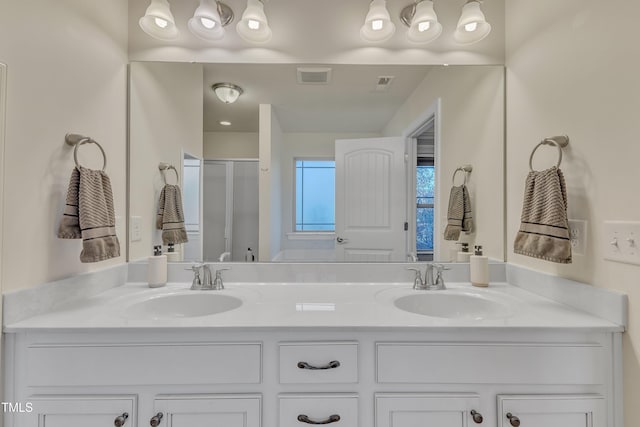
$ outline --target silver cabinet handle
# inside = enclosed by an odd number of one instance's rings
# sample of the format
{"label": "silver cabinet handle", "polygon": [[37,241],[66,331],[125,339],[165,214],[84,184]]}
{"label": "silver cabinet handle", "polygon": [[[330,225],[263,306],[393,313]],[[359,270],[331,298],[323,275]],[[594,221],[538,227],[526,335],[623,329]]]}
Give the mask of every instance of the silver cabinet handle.
{"label": "silver cabinet handle", "polygon": [[115,418],[114,422],[114,426],[119,427],[120,427],[124,426],[129,416],[129,414],[125,412],[121,415]]}
{"label": "silver cabinet handle", "polygon": [[150,419],[150,425],[151,427],[155,427],[159,426],[163,417],[163,413],[159,412],[157,414]]}
{"label": "silver cabinet handle", "polygon": [[297,420],[300,422],[315,425],[321,425],[334,423],[340,421],[341,417],[339,415],[335,414],[328,417],[327,419],[319,421],[315,421],[311,420],[307,415],[300,414],[302,415],[298,415]]}
{"label": "silver cabinet handle", "polygon": [[337,237],[336,240],[338,244],[343,244],[348,243],[349,240],[341,237]]}
{"label": "silver cabinet handle", "polygon": [[306,362],[302,361],[298,362],[297,366],[299,369],[316,370],[321,370],[334,369],[340,367],[340,362],[336,360],[334,360],[323,366],[315,366],[311,365]]}
{"label": "silver cabinet handle", "polygon": [[520,425],[520,421],[518,417],[509,413],[507,413],[506,416],[507,419],[509,419],[510,425],[514,427],[519,427]]}
{"label": "silver cabinet handle", "polygon": [[474,422],[477,424],[481,424],[483,421],[483,417],[481,414],[474,410],[471,410],[470,413]]}

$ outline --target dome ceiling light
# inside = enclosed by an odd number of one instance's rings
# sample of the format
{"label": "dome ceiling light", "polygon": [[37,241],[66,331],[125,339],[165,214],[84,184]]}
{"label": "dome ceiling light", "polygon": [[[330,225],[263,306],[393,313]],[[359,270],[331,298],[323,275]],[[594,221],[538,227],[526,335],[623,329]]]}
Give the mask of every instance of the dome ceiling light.
{"label": "dome ceiling light", "polygon": [[234,84],[230,83],[216,83],[212,85],[212,89],[218,98],[224,103],[229,104],[236,102],[239,97],[243,92],[242,88]]}

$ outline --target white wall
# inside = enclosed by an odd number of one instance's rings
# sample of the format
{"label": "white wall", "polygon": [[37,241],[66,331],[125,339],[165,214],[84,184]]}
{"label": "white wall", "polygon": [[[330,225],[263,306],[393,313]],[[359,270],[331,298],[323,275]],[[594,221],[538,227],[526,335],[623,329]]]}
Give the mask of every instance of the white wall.
{"label": "white wall", "polygon": [[[640,200],[638,196],[640,145],[637,141],[640,130],[638,115],[640,108],[640,51],[637,41],[637,18],[640,14],[640,3],[626,0],[613,0],[605,3],[579,0],[553,1],[509,0],[506,7],[507,35],[507,232],[508,262],[603,287],[623,291],[629,295],[629,330],[624,336],[624,371],[625,427],[638,426],[636,411],[640,395],[640,267],[603,260],[603,249],[609,243],[603,233],[603,220],[640,220]],[[518,228],[530,152],[541,138],[565,133],[572,138],[561,165],[567,184],[569,218],[588,220],[587,256],[574,256],[571,265],[561,265],[513,254],[513,242]],[[536,154],[536,164],[545,167],[555,164],[557,153],[552,149],[541,148]]]}
{"label": "white wall", "polygon": [[[384,134],[388,136],[399,136],[441,97],[440,127],[441,143],[441,162],[437,165],[441,179],[437,190],[440,195],[440,208],[435,207],[443,228],[447,222],[447,208],[453,173],[457,167],[466,164],[474,166],[468,182],[475,225],[475,232],[468,236],[462,235],[460,240],[482,245],[487,256],[500,260],[504,260],[504,198],[503,194],[504,170],[504,68],[500,66],[450,66],[433,68],[414,92],[401,107],[385,128]],[[449,261],[451,252],[457,248],[454,243],[443,239],[443,230],[433,230],[440,239],[440,254],[436,254],[438,260]],[[456,184],[460,186],[462,175],[456,176]]]}
{"label": "white wall", "polygon": [[[162,244],[161,232],[155,228],[155,220],[160,192],[164,184],[164,180],[158,168],[160,162],[170,163],[176,167],[180,175],[183,161],[182,150],[196,157],[202,158],[203,144],[203,68],[202,64],[178,63],[150,63],[132,62],[130,72],[130,162],[131,166],[130,185],[130,216],[142,216],[142,240],[130,243],[129,259],[133,261],[152,255],[152,245]],[[166,173],[168,183],[176,183],[173,170]]]}
{"label": "white wall", "polygon": [[259,261],[269,261],[280,251],[281,239],[281,156],[283,141],[283,134],[274,109],[270,104],[260,104],[259,109],[259,227]]}
{"label": "white wall", "polygon": [[286,235],[293,231],[295,164],[295,158],[314,158],[335,159],[335,140],[339,139],[380,137],[379,133],[345,133],[325,132],[323,133],[283,133],[283,147],[281,156],[282,178],[282,249],[301,249],[306,248],[321,249],[334,248],[334,240],[289,240]]}
{"label": "white wall", "polygon": [[[125,262],[126,161],[127,49],[128,1],[69,0],[52,2],[38,0],[0,1],[0,61],[7,64],[7,103],[5,156],[3,170],[5,182],[4,222],[2,236],[4,240],[2,282],[4,291],[20,289],[60,278]],[[64,144],[64,137],[69,131],[91,136],[103,146],[108,157],[107,172],[111,178],[122,256],[105,262],[86,264],[80,263],[81,240],[59,240],[56,235],[65,200],[69,177],[73,168],[72,149]],[[87,167],[101,168],[101,156],[95,146],[82,146],[80,162]]]}
{"label": "white wall", "polygon": [[204,144],[203,151],[205,159],[257,159],[259,155],[259,136],[258,132],[204,132]]}

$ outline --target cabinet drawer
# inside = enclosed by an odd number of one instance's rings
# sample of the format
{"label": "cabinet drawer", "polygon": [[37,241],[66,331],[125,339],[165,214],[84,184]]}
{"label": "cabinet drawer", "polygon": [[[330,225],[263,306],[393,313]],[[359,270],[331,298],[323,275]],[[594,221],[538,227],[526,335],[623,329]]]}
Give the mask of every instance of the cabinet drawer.
{"label": "cabinet drawer", "polygon": [[603,384],[605,377],[603,370],[605,360],[603,348],[597,344],[567,344],[545,343],[517,344],[497,343],[378,343],[376,347],[377,355],[377,383],[408,383],[475,384],[479,383],[514,384]]}
{"label": "cabinet drawer", "polygon": [[354,342],[328,342],[298,343],[279,343],[279,373],[280,383],[358,383],[358,344]]}
{"label": "cabinet drawer", "polygon": [[279,396],[279,427],[299,427],[315,425],[319,423],[339,427],[358,427],[358,398],[356,394],[286,394]]}
{"label": "cabinet drawer", "polygon": [[46,386],[138,385],[215,384],[255,384],[261,382],[261,343],[182,343],[177,345],[151,344],[75,345],[33,345],[27,349],[27,386]]}
{"label": "cabinet drawer", "polygon": [[77,395],[41,396],[35,395],[28,399],[32,406],[32,411],[19,414],[16,418],[17,425],[49,427],[100,426],[113,426],[118,419],[126,427],[135,426],[137,417],[137,397],[125,395],[99,395],[83,396]]}

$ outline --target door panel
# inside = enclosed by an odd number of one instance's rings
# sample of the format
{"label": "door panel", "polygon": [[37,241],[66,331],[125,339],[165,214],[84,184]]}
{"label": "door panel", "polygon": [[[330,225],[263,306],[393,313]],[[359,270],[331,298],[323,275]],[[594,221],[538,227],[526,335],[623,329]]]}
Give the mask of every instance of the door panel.
{"label": "door panel", "polygon": [[341,261],[362,262],[399,261],[405,260],[406,236],[404,224],[406,218],[405,141],[399,137],[343,140],[336,140],[336,258]]}
{"label": "door panel", "polygon": [[160,426],[173,427],[220,426],[229,427],[260,427],[261,413],[261,397],[257,395],[182,395],[178,396],[165,396],[155,399],[154,412],[163,414],[163,421]]}
{"label": "door panel", "polygon": [[518,421],[522,427],[606,427],[604,397],[596,395],[502,395],[498,397],[499,419],[499,427],[509,427]]}

